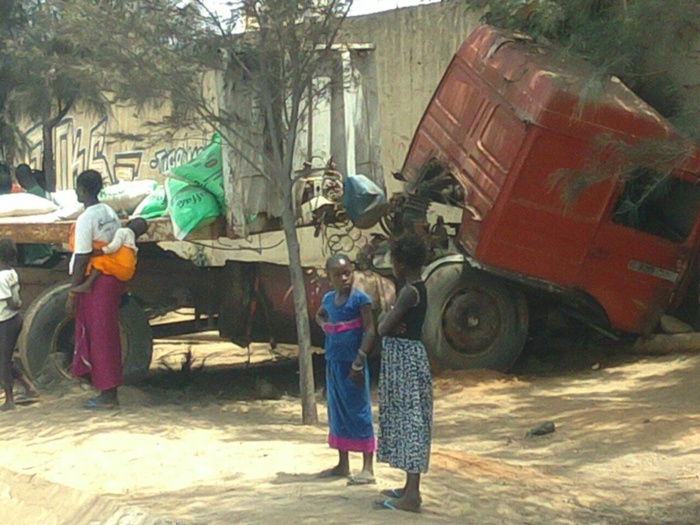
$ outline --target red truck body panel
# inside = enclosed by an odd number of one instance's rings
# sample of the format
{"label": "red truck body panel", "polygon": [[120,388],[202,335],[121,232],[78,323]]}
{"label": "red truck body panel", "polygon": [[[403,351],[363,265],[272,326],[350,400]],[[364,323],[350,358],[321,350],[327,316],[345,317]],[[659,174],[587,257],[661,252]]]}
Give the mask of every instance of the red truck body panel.
{"label": "red truck body panel", "polygon": [[593,77],[593,68],[583,63],[564,62],[557,54],[483,25],[464,42],[448,68],[416,132],[402,171],[406,180],[415,185],[428,161],[439,161],[465,189],[465,201],[471,211],[465,212],[458,237],[459,245],[478,262],[517,275],[541,279],[567,289],[584,291],[603,307],[613,328],[636,333],[650,332],[686,282],[685,275],[698,246],[697,204],[700,200],[700,190],[695,190],[700,175],[700,159],[694,147],[688,144],[688,159],[673,172],[672,198],[688,198],[682,209],[683,236],[672,240],[623,224],[612,217],[624,187],[611,179],[587,188],[575,201],[565,205],[560,188],[553,184],[552,174],[563,169],[577,170],[589,165],[591,157],[600,154],[600,138],[604,136],[629,142],[665,138],[682,143],[667,122],[618,80],[607,81],[593,103],[580,98],[586,83]]}

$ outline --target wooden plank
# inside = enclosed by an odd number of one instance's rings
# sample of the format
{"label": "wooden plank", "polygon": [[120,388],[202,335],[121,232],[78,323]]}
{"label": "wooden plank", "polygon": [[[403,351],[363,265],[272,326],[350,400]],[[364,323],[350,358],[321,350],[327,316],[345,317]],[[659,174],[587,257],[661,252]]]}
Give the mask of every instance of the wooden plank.
{"label": "wooden plank", "polygon": [[[20,220],[16,222],[0,222],[0,237],[9,238],[16,243],[59,244],[68,242],[71,227],[76,221],[36,222]],[[149,231],[139,239],[139,242],[151,242],[174,241],[178,240],[174,237],[170,218],[149,219]],[[192,233],[187,240],[214,240],[226,235],[225,222],[221,219]],[[128,221],[124,220],[123,225]]]}

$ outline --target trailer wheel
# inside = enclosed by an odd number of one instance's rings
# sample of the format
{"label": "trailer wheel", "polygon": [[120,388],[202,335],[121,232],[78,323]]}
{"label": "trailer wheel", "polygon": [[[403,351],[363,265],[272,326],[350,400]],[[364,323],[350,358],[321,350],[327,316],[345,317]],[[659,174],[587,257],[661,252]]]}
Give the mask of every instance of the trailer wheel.
{"label": "trailer wheel", "polygon": [[[45,385],[71,378],[70,369],[73,355],[74,337],[74,320],[65,313],[65,304],[71,283],[60,283],[45,290],[31,303],[24,316],[24,325],[18,341],[19,354],[24,370],[30,377]],[[132,297],[125,296],[119,311],[120,334],[122,349],[123,375],[125,382],[132,383],[144,377],[148,371],[152,355],[152,335],[148,320],[142,309]]]}
{"label": "trailer wheel", "polygon": [[513,365],[523,348],[528,331],[528,311],[526,299],[520,291],[510,288],[499,280],[481,272],[467,268],[460,264],[452,264],[437,268],[427,279],[428,307],[423,332],[423,338],[432,361],[441,369],[453,369],[485,368],[504,371]]}

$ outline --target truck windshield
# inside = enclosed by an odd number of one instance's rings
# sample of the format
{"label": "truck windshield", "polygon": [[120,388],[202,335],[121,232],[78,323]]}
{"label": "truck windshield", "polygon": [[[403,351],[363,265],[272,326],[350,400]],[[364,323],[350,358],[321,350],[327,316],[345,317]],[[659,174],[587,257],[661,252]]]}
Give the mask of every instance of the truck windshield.
{"label": "truck windshield", "polygon": [[664,176],[647,169],[639,168],[626,182],[615,207],[612,219],[614,223],[678,243],[684,242],[693,229],[700,200],[700,186],[675,176]]}

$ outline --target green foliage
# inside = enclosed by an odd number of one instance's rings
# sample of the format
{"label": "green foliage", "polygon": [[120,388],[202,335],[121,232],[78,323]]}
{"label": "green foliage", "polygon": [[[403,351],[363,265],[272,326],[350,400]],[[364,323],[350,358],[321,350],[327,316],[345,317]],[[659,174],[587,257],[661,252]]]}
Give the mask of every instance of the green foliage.
{"label": "green foliage", "polygon": [[695,97],[689,97],[682,80],[674,75],[674,69],[688,52],[696,45],[700,26],[700,3],[695,1],[677,0],[475,0],[469,4],[485,11],[484,21],[497,26],[523,31],[538,39],[545,39],[559,44],[568,54],[582,57],[599,66],[601,75],[615,75],[663,115],[671,120],[683,134],[694,139],[700,138],[700,108]]}
{"label": "green foliage", "polygon": [[16,131],[16,126],[8,116],[8,97],[14,85],[15,81],[11,73],[11,66],[12,62],[8,54],[7,46],[13,42],[25,20],[21,2],[17,0],[0,0],[0,49],[0,158],[11,162],[20,148],[19,135]]}
{"label": "green foliage", "polygon": [[64,115],[74,104],[79,103],[84,110],[100,113],[108,112],[109,102],[102,92],[102,73],[89,67],[90,58],[100,52],[92,44],[89,35],[82,31],[76,32],[72,31],[77,15],[74,2],[52,0],[41,2],[26,2],[23,10],[25,22],[15,30],[14,38],[5,40],[5,58],[9,73],[14,83],[8,97],[8,108],[15,120],[24,117],[44,123]]}

